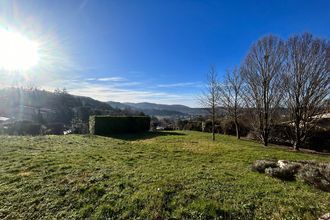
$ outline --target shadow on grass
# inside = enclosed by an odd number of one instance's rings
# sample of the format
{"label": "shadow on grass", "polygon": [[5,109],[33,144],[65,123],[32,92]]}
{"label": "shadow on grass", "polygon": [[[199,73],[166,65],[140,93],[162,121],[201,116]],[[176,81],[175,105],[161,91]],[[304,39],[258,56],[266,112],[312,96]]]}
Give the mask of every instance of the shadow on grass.
{"label": "shadow on grass", "polygon": [[151,132],[135,133],[118,134],[104,135],[99,135],[101,136],[124,140],[128,141],[143,140],[154,138],[160,136],[182,136],[187,134],[177,132],[169,131],[171,132],[163,131],[157,131],[153,132],[149,131]]}

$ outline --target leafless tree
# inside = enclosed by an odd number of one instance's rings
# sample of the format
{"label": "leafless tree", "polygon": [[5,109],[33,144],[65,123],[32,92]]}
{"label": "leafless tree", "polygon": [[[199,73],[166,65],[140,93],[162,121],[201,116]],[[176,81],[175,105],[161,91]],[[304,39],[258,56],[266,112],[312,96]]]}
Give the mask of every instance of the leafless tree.
{"label": "leafless tree", "polygon": [[287,102],[294,128],[294,134],[293,141],[295,150],[299,150],[299,148],[306,138],[315,124],[314,121],[318,119],[324,109],[325,103],[329,96],[330,54],[330,46],[329,41],[321,39],[315,38],[309,33],[305,33],[305,34],[293,36],[288,39],[287,44],[288,55],[287,58],[287,77],[288,81],[287,88],[288,96]]}
{"label": "leafless tree", "polygon": [[209,110],[212,120],[212,139],[214,142],[215,138],[215,123],[216,113],[218,105],[220,94],[219,89],[219,85],[217,73],[215,67],[211,66],[209,73],[207,75],[207,82],[205,91],[203,91],[203,93],[199,99],[200,102],[202,106],[208,110]]}
{"label": "leafless tree", "polygon": [[254,109],[256,111],[257,121],[257,130],[260,138],[265,146],[268,145],[270,130],[271,126],[275,119],[274,116],[277,109],[283,96],[283,75],[286,50],[285,44],[280,38],[270,35],[260,39],[254,44],[252,46],[242,65],[242,76],[246,84],[245,91],[245,97],[250,108]]}
{"label": "leafless tree", "polygon": [[243,105],[242,92],[243,79],[242,79],[238,68],[234,68],[232,71],[228,70],[224,81],[220,87],[219,85],[220,93],[220,101],[222,106],[225,107],[228,116],[234,121],[237,139],[240,139],[240,132],[239,119]]}

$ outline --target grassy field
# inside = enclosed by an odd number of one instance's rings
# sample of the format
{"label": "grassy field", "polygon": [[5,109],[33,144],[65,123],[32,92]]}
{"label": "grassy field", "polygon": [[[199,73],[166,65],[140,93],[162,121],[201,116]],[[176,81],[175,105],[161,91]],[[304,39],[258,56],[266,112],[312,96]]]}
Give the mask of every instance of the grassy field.
{"label": "grassy field", "polygon": [[292,152],[274,147],[263,147],[256,143],[242,140],[238,141],[233,137],[218,135],[215,143],[210,142],[210,134],[195,132],[163,132],[155,134],[148,134],[137,136],[106,137],[81,135],[26,137],[14,137],[0,136],[0,219],[121,219],[133,218],[148,219],[167,219],[171,218],[204,219],[315,219],[326,212],[330,212],[330,193],[320,191],[299,181],[285,182],[251,171],[250,166],[252,162],[258,159],[273,158],[282,159],[330,161],[330,157]]}

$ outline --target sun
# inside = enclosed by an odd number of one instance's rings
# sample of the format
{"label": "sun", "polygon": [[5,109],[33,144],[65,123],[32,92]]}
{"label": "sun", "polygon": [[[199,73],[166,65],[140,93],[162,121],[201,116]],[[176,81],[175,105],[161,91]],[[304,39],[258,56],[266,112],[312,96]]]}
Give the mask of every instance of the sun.
{"label": "sun", "polygon": [[0,68],[9,71],[21,71],[26,70],[34,66],[38,63],[39,59],[38,50],[38,44],[31,40],[18,33],[12,32],[5,30],[0,30]]}

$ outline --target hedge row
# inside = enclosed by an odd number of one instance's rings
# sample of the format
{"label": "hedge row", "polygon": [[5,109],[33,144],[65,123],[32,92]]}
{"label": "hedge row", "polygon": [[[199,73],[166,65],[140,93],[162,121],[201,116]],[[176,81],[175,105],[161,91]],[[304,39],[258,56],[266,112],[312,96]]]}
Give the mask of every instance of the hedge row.
{"label": "hedge row", "polygon": [[64,124],[62,123],[51,123],[44,125],[32,121],[24,120],[22,121],[15,121],[10,123],[0,124],[0,134],[13,135],[30,135],[34,136],[41,135],[63,135],[64,129]]}
{"label": "hedge row", "polygon": [[40,135],[42,132],[42,126],[41,124],[30,121],[15,121],[15,122],[8,124],[4,125],[2,131],[3,129],[2,133],[10,135],[34,135],[32,136]]}
{"label": "hedge row", "polygon": [[144,116],[90,116],[89,125],[89,129],[91,134],[100,135],[106,135],[122,133],[135,133],[148,131],[150,128],[150,117]]}

